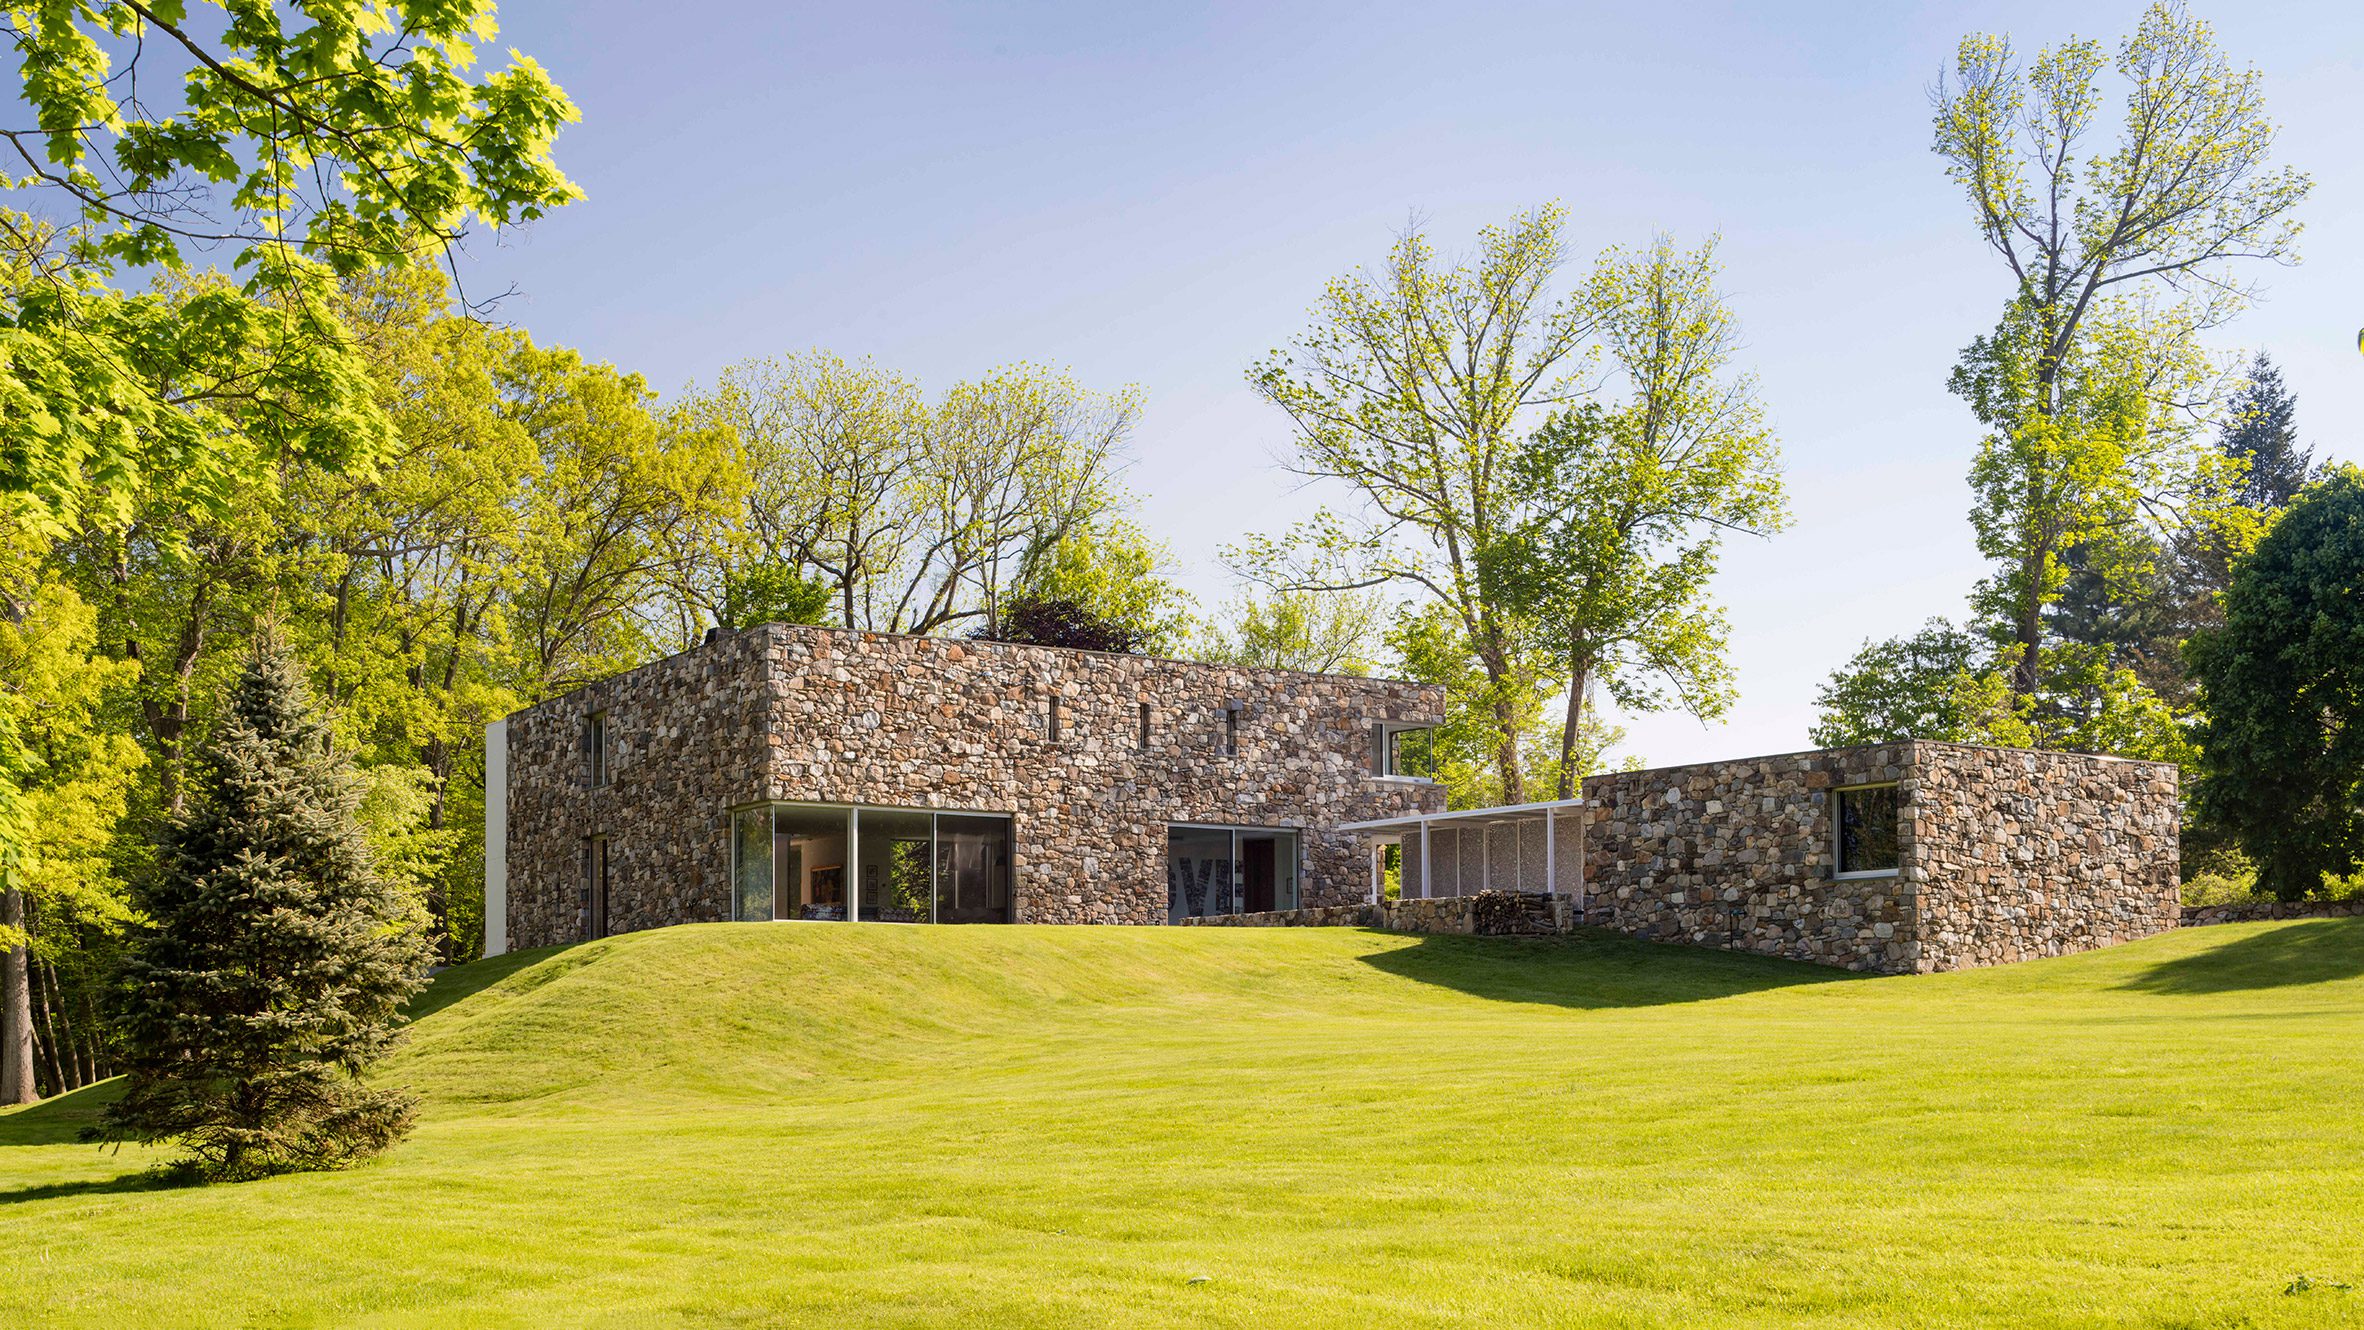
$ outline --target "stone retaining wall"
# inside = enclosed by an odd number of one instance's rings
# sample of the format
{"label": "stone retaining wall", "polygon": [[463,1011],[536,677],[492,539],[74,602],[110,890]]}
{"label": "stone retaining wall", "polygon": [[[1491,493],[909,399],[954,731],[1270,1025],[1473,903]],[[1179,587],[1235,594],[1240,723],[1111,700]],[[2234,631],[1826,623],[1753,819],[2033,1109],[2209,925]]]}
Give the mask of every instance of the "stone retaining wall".
{"label": "stone retaining wall", "polygon": [[1405,933],[1501,936],[1535,936],[1567,932],[1577,924],[1572,899],[1536,893],[1485,892],[1473,896],[1393,900],[1379,903],[1184,919],[1191,926],[1253,927],[1329,926],[1377,928]]}
{"label": "stone retaining wall", "polygon": [[2364,897],[2337,901],[2246,901],[2203,906],[2182,907],[2181,918],[2183,926],[2205,926],[2229,923],[2298,919],[2364,917]]}

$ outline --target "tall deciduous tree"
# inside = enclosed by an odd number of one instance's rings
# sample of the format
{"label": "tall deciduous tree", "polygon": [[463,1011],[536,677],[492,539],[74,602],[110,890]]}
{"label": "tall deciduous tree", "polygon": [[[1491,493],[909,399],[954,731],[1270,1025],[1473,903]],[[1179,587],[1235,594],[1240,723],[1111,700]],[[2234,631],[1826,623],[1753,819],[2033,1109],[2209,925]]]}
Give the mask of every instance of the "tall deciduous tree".
{"label": "tall deciduous tree", "polygon": [[[2275,129],[2265,115],[2259,74],[2233,66],[2206,25],[2172,4],[2154,4],[2111,60],[2097,41],[2071,40],[2023,67],[2006,39],[1980,34],[1963,39],[1952,80],[1935,93],[1935,149],[1970,202],[1981,233],[2013,277],[2007,312],[1998,330],[1967,350],[1953,383],[1990,431],[1973,472],[1980,549],[1999,564],[1980,601],[2018,651],[2011,682],[2024,697],[2039,686],[2044,611],[2062,587],[2062,553],[2075,544],[2098,549],[2133,522],[2145,501],[2169,503],[2188,469],[2175,454],[2184,437],[2171,410],[2189,406],[2204,369],[2193,338],[2237,313],[2252,293],[2238,270],[2243,260],[2291,261],[2298,229],[2289,214],[2310,188],[2305,175],[2269,162]],[[2099,77],[2109,65],[2126,88],[2115,144],[2089,149],[2103,97]]]}
{"label": "tall deciduous tree", "polygon": [[1787,521],[1776,443],[1748,376],[1732,372],[1739,324],[1717,289],[1713,243],[1685,254],[1663,235],[1647,251],[1606,253],[1594,274],[1602,341],[1628,392],[1612,407],[1562,412],[1545,425],[1515,464],[1531,513],[1496,555],[1505,563],[1489,579],[1510,588],[1526,620],[1560,656],[1566,694],[1559,744],[1557,796],[1574,797],[1580,786],[1587,703],[1596,686],[1629,711],[1678,707],[1706,721],[1724,713],[1733,695],[1724,618],[1707,594],[1725,534],[1770,535]]}
{"label": "tall deciduous tree", "polygon": [[1071,541],[1123,541],[1122,529],[1112,525],[1128,503],[1117,479],[1141,405],[1137,389],[1098,393],[1055,371],[1018,364],[952,387],[930,402],[912,382],[872,365],[818,351],[733,366],[712,389],[692,393],[681,410],[735,432],[750,485],[738,527],[744,558],[781,564],[830,582],[841,625],[876,631],[934,633],[993,623],[999,606]]}
{"label": "tall deciduous tree", "polygon": [[1245,666],[1361,676],[1371,673],[1388,620],[1385,597],[1374,591],[1319,592],[1277,591],[1260,595],[1245,593],[1220,608],[1199,649],[1202,659]]}
{"label": "tall deciduous tree", "polygon": [[95,616],[71,589],[55,583],[40,586],[21,576],[0,582],[0,923],[0,996],[8,1019],[0,1020],[0,1104],[26,1103],[36,1097],[33,973],[40,957],[33,931],[34,916],[47,918],[53,941],[76,919],[117,927],[125,917],[108,850],[142,755],[128,737],[105,731],[102,710],[107,694],[127,686],[136,670],[97,659]]}
{"label": "tall deciduous tree", "polygon": [[2286,900],[2318,892],[2325,874],[2350,874],[2364,861],[2364,595],[2364,470],[2342,465],[2300,495],[2234,574],[2222,628],[2199,635],[2190,646],[2206,718],[2201,732],[2201,807],[2230,829],[2260,869],[2260,883]]}
{"label": "tall deciduous tree", "polygon": [[1496,555],[1523,517],[1520,460],[1542,420],[1586,394],[1587,345],[1600,320],[1585,288],[1555,298],[1552,284],[1568,257],[1564,208],[1539,208],[1481,232],[1478,253],[1465,263],[1441,264],[1425,234],[1416,229],[1397,241],[1380,272],[1358,271],[1327,284],[1308,330],[1251,367],[1250,381],[1294,426],[1297,471],[1347,490],[1352,506],[1345,514],[1328,510],[1279,541],[1254,541],[1241,555],[1262,581],[1287,589],[1348,590],[1390,584],[1413,588],[1443,613],[1413,618],[1426,632],[1447,631],[1474,664],[1475,704],[1489,717],[1492,761],[1501,797],[1518,802],[1528,787],[1520,743],[1534,692],[1551,669],[1551,654],[1535,651],[1528,625],[1518,620]]}
{"label": "tall deciduous tree", "polygon": [[399,1007],[424,982],[427,952],[411,908],[376,869],[357,818],[359,786],[313,707],[292,654],[267,635],[258,640],[217,730],[203,748],[189,810],[169,825],[157,874],[138,891],[137,904],[149,921],[128,957],[122,1027],[129,1067],[125,1094],[108,1110],[100,1134],[110,1139],[181,1143],[206,1175],[234,1178],[291,1168],[327,1166],[376,1152],[408,1130],[414,1107],[406,1094],[365,1084],[360,1078],[397,1038]]}
{"label": "tall deciduous tree", "polygon": [[[576,114],[564,95],[529,58],[478,77],[477,52],[495,36],[490,0],[332,0],[300,6],[97,0],[0,10],[0,33],[17,54],[19,123],[0,123],[0,180],[71,226],[54,248],[35,219],[0,213],[0,235],[19,252],[45,253],[30,284],[0,298],[0,490],[25,499],[24,519],[62,536],[87,517],[123,522],[141,495],[173,490],[202,505],[243,465],[237,452],[216,453],[200,407],[242,395],[228,384],[200,392],[148,362],[228,340],[262,352],[257,361],[308,406],[327,412],[343,397],[367,415],[368,395],[332,391],[355,376],[324,294],[332,277],[441,259],[472,222],[500,226],[534,218],[577,195],[549,158],[556,131]],[[245,275],[243,288],[176,305],[118,297],[105,286],[121,266],[179,271],[191,249],[222,257]],[[379,430],[322,429],[307,411],[256,442],[276,453],[339,463],[378,442]],[[144,76],[137,57],[151,46],[170,48],[183,70],[175,81]]]}
{"label": "tall deciduous tree", "polygon": [[1991,742],[2010,711],[2008,693],[1981,687],[1993,652],[1993,643],[1942,618],[1932,618],[1916,634],[1867,644],[1825,683],[1817,695],[1818,718],[1809,735],[1816,745],[1835,747],[1916,739],[1951,742]]}

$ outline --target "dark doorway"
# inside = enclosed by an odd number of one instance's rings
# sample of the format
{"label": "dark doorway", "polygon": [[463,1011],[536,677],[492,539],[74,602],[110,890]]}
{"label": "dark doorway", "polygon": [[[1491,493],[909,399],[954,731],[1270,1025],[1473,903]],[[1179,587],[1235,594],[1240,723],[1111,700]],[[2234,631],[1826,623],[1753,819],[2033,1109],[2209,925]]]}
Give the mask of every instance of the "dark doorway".
{"label": "dark doorway", "polygon": [[1243,838],[1239,847],[1243,879],[1244,911],[1250,913],[1268,912],[1275,909],[1276,859],[1276,844],[1271,838]]}

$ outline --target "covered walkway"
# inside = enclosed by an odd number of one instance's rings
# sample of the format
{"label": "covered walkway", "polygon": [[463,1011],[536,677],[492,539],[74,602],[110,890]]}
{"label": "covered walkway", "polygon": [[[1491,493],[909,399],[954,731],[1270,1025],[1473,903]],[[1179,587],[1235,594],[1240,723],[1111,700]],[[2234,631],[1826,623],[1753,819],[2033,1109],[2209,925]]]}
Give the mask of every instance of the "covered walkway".
{"label": "covered walkway", "polygon": [[1574,799],[1388,818],[1340,825],[1338,830],[1363,836],[1370,846],[1370,900],[1381,899],[1385,846],[1401,845],[1401,896],[1406,899],[1469,896],[1486,890],[1574,896],[1581,906],[1586,887],[1583,868],[1584,800]]}

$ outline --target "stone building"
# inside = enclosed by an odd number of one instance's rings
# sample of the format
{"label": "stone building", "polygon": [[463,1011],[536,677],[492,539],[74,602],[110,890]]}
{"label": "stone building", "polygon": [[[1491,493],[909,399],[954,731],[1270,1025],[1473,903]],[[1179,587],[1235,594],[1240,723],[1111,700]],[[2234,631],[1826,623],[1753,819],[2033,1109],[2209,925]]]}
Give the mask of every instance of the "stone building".
{"label": "stone building", "polygon": [[[2173,765],[1925,742],[1807,752],[1590,777],[1579,801],[1445,812],[1441,788],[1417,774],[1426,729],[1442,721],[1444,694],[1432,686],[1087,652],[776,625],[713,636],[703,646],[514,714],[488,733],[487,953],[684,922],[777,919],[1056,923],[1371,922],[1429,930],[1476,927],[1478,892],[1528,893],[1521,930],[1539,920],[1891,973],[1942,970],[2088,949],[2176,927],[2178,799]],[[1380,862],[1395,854],[1402,902],[1380,906]]]}
{"label": "stone building", "polygon": [[2175,928],[2180,921],[2178,772],[2174,765],[2077,754],[1907,741],[1602,775],[1586,780],[1583,801],[1380,819],[1346,829],[1402,847],[1404,914],[1420,928],[1476,926],[1472,911],[1439,911],[1425,902],[1473,897],[1482,890],[1540,892],[1563,898],[1562,923],[1605,927],[1636,936],[1777,955],[1854,969],[1896,972],[1947,970],[2093,949]]}
{"label": "stone building", "polygon": [[713,636],[702,646],[516,713],[488,733],[488,953],[684,922],[768,919],[1162,924],[1193,915],[1354,903],[1368,892],[1368,852],[1340,823],[1443,808],[1438,785],[1390,770],[1392,757],[1443,717],[1442,689],[1407,683],[1004,644],[773,625]]}

